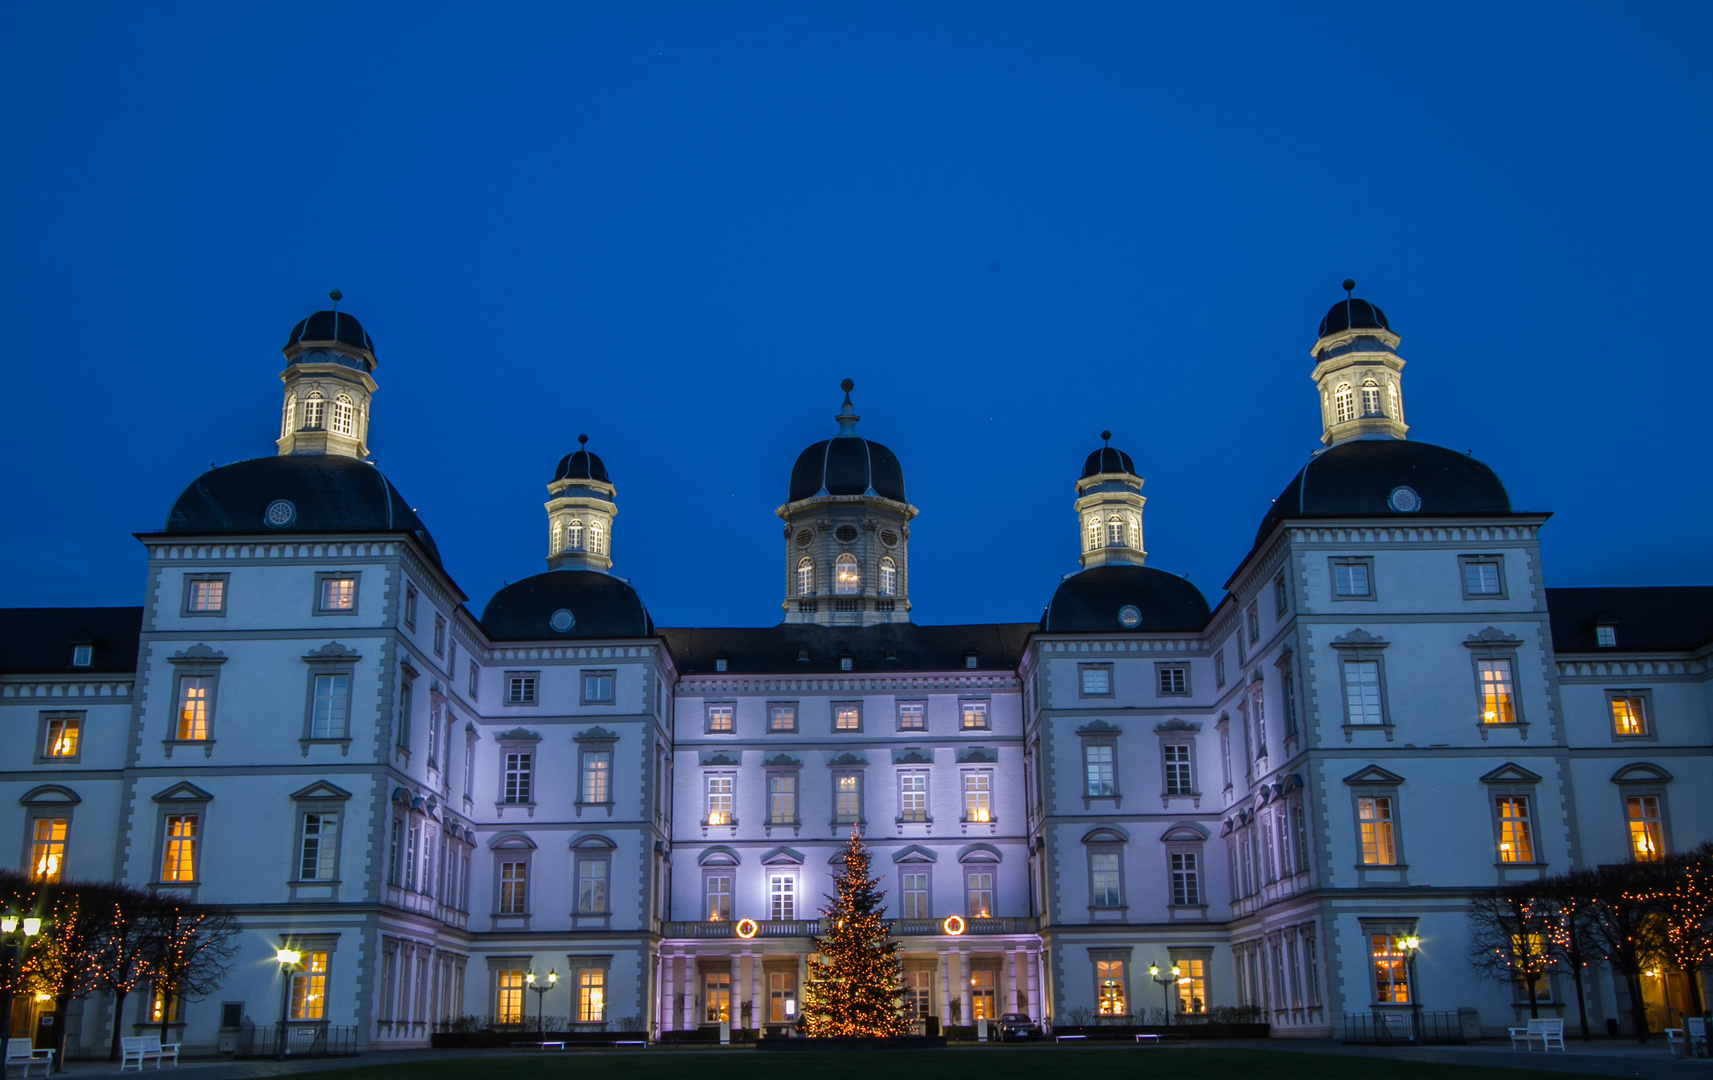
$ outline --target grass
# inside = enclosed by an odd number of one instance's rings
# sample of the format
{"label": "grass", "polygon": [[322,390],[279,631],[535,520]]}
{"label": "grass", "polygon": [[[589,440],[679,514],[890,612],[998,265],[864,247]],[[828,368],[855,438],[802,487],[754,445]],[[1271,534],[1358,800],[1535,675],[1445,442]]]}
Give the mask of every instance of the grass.
{"label": "grass", "polygon": [[1229,1080],[1233,1077],[1266,1075],[1267,1080],[1526,1080],[1567,1075],[1553,1072],[1247,1049],[1187,1049],[1144,1047],[1042,1047],[904,1052],[900,1051],[809,1055],[734,1050],[693,1052],[655,1049],[628,1052],[515,1054],[502,1051],[487,1055],[437,1059],[316,1073],[331,1080],[448,1080],[476,1076],[489,1080],[555,1080],[591,1074],[621,1073],[626,1080],[798,1080],[810,1071],[817,1080],[874,1080],[877,1073],[935,1076],[951,1070],[989,1080],[1104,1080],[1139,1073],[1169,1075],[1174,1080]]}

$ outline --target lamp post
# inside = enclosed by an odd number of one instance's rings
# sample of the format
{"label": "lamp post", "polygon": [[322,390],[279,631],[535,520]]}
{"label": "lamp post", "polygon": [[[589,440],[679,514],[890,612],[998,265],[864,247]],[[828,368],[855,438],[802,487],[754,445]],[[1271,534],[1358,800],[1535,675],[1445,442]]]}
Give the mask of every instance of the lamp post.
{"label": "lamp post", "polygon": [[1412,934],[1398,937],[1395,942],[1395,949],[1404,955],[1406,962],[1408,993],[1408,1003],[1411,1009],[1412,1042],[1420,1045],[1422,1037],[1421,1009],[1416,971],[1416,956],[1420,949],[1420,938]]}
{"label": "lamp post", "polygon": [[1174,963],[1171,967],[1169,976],[1163,977],[1159,974],[1159,965],[1156,963],[1149,966],[1150,977],[1158,984],[1162,985],[1163,1001],[1165,1005],[1166,1026],[1170,1026],[1170,992],[1168,988],[1177,984],[1180,976],[1180,966]]}
{"label": "lamp post", "polygon": [[276,1042],[276,1061],[284,1061],[287,1054],[287,1037],[288,1017],[291,994],[291,976],[301,962],[302,954],[296,950],[281,948],[276,950],[275,960],[279,964],[282,977],[282,996],[278,1034]]}
{"label": "lamp post", "polygon": [[20,918],[9,912],[0,917],[0,943],[3,943],[6,966],[0,991],[0,1062],[5,1061],[9,1046],[13,989],[22,958],[42,929],[42,919],[33,916]]}
{"label": "lamp post", "polygon": [[536,993],[538,997],[538,1034],[544,1039],[544,995],[556,985],[557,979],[556,969],[551,971],[546,978],[545,985],[539,983],[533,970],[527,971],[525,978],[528,988]]}

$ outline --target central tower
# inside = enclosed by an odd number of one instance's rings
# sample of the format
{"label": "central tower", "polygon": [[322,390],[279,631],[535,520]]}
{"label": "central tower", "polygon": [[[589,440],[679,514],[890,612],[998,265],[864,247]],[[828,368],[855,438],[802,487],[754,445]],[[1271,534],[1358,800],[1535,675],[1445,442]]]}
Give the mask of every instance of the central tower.
{"label": "central tower", "polygon": [[857,416],[849,395],[855,384],[847,378],[841,385],[845,395],[837,420],[838,435],[805,448],[792,469],[787,502],[775,511],[784,522],[784,579],[783,622],[830,626],[862,626],[909,621],[908,524],[919,512],[907,502],[901,465],[889,448],[856,435]]}

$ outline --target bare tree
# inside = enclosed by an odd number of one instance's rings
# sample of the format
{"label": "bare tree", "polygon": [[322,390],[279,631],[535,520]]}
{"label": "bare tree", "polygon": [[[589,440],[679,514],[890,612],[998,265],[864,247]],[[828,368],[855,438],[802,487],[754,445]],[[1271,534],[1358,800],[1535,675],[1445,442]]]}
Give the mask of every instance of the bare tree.
{"label": "bare tree", "polygon": [[236,918],[226,907],[193,903],[163,896],[151,919],[145,955],[152,983],[161,997],[161,1038],[166,1042],[174,1002],[200,998],[218,989],[237,950],[240,928]]}
{"label": "bare tree", "polygon": [[1640,987],[1640,975],[1661,953],[1662,923],[1657,896],[1662,890],[1662,876],[1656,864],[1634,862],[1600,867],[1594,876],[1589,930],[1605,961],[1626,980],[1630,998],[1631,1020],[1638,1043],[1648,1041],[1648,1024]]}
{"label": "bare tree", "polygon": [[1508,884],[1477,893],[1469,901],[1467,916],[1470,938],[1470,962],[1479,975],[1514,986],[1521,981],[1528,988],[1531,1017],[1538,1018],[1539,984],[1558,964],[1547,943],[1550,905],[1538,895],[1538,882]]}
{"label": "bare tree", "polygon": [[1601,958],[1602,951],[1592,935],[1591,925],[1595,915],[1598,875],[1589,870],[1573,870],[1540,883],[1540,893],[1549,903],[1547,944],[1562,969],[1570,975],[1576,995],[1582,1040],[1591,1041],[1587,1010],[1585,974],[1589,966]]}
{"label": "bare tree", "polygon": [[1690,990],[1693,1015],[1700,1015],[1704,1007],[1700,984],[1700,972],[1713,964],[1713,843],[1708,843],[1690,852],[1668,856],[1663,860],[1656,898],[1663,927],[1659,942],[1660,954],[1685,974]]}
{"label": "bare tree", "polygon": [[106,960],[98,976],[98,988],[113,995],[112,1015],[113,1019],[108,1061],[117,1061],[121,1047],[123,1007],[128,996],[139,988],[149,977],[150,969],[148,959],[151,949],[154,917],[160,905],[153,894],[127,886],[113,886],[110,897],[111,924]]}
{"label": "bare tree", "polygon": [[108,901],[109,886],[102,883],[63,883],[41,887],[35,907],[43,919],[42,932],[23,966],[23,982],[30,992],[51,995],[54,1001],[53,1046],[55,1053],[54,1071],[64,1071],[65,1016],[71,1001],[97,989],[100,971],[106,962],[109,945],[110,907]]}

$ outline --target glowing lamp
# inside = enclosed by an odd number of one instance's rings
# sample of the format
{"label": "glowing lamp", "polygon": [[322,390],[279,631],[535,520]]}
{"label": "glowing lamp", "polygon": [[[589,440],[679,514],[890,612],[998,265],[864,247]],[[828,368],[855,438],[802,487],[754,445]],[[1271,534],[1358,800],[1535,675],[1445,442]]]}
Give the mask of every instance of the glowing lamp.
{"label": "glowing lamp", "polygon": [[35,917],[27,917],[22,920],[23,932],[26,937],[32,937],[37,935],[41,931],[42,919]]}
{"label": "glowing lamp", "polygon": [[1159,968],[1157,964],[1151,964],[1149,968],[1150,977],[1158,977]]}
{"label": "glowing lamp", "polygon": [[525,973],[525,980],[526,984],[533,986],[536,980],[535,974],[532,970]]}
{"label": "glowing lamp", "polygon": [[942,925],[944,933],[951,936],[959,936],[965,933],[967,927],[964,918],[955,914],[947,916]]}
{"label": "glowing lamp", "polygon": [[755,937],[759,931],[759,925],[754,919],[744,918],[737,922],[735,929],[737,936],[744,939],[750,939]]}
{"label": "glowing lamp", "polygon": [[298,964],[301,959],[301,952],[294,950],[281,948],[276,950],[275,961],[284,966],[290,966]]}
{"label": "glowing lamp", "polygon": [[18,926],[19,919],[15,916],[8,915],[0,918],[0,932],[9,933],[15,932]]}

